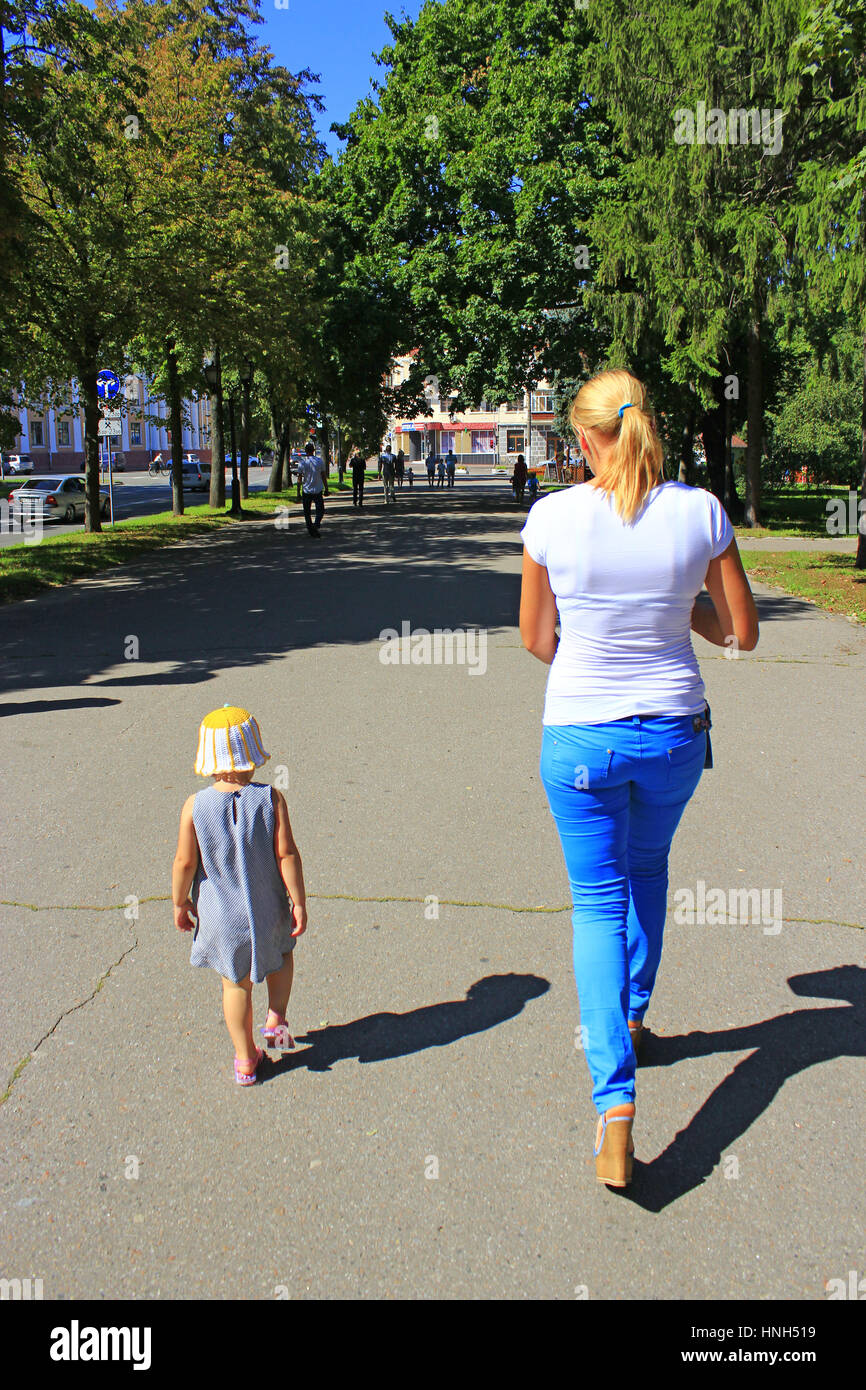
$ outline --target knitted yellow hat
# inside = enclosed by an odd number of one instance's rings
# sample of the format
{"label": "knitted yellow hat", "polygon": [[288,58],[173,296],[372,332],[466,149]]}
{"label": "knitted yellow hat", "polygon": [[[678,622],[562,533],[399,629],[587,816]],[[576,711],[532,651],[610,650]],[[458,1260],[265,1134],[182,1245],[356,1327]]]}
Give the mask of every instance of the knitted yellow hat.
{"label": "knitted yellow hat", "polygon": [[264,764],[271,757],[264,749],[257,721],[244,709],[227,705],[206,715],[200,726],[195,772],[200,775],[207,776],[234,771],[249,771]]}

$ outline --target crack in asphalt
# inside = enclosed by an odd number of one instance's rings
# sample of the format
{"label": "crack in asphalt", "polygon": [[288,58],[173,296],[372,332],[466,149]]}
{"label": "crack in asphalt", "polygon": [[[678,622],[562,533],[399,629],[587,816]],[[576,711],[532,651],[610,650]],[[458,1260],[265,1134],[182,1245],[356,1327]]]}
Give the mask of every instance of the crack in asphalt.
{"label": "crack in asphalt", "polygon": [[17,1080],[26,1066],[41,1046],[55,1031],[64,1018],[93,1001],[102,988],[105,982],[126,956],[138,946],[137,935],[132,942],[98,979],[92,992],[84,999],[77,1002],[62,1012],[52,1025],[38,1041],[28,1054],[21,1058],[14,1068],[4,1091],[0,1098],[0,1106],[4,1105],[11,1094]]}
{"label": "crack in asphalt", "polygon": [[[432,895],[424,897],[391,895],[369,896],[344,893],[309,893],[306,898],[321,900],[337,900],[361,903],[413,903],[426,905],[431,896],[435,897],[439,906],[454,906],[506,911],[517,914],[556,914],[572,911],[572,904],[553,906],[544,905],[526,906],[477,900],[453,900]],[[103,905],[51,904],[38,905],[10,900],[0,900],[0,906],[18,907],[36,912],[84,910],[98,912],[122,911],[129,907],[127,903]],[[835,919],[819,919],[783,917],[781,922],[792,924],[831,925],[857,930],[866,930],[866,924]],[[152,895],[136,899],[139,905],[152,902],[171,902],[170,895]]]}

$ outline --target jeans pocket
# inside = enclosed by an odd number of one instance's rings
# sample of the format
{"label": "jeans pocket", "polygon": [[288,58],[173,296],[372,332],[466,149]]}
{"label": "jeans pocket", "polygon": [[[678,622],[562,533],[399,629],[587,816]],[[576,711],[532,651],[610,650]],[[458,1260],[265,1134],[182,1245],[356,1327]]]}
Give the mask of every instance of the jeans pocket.
{"label": "jeans pocket", "polygon": [[614,750],[610,748],[582,748],[575,746],[560,748],[557,759],[557,773],[577,790],[591,790],[600,788],[606,784],[610,771]]}
{"label": "jeans pocket", "polygon": [[666,756],[670,781],[679,780],[695,770],[703,768],[706,755],[707,737],[706,732],[702,730],[696,736],[687,742],[667,749]]}

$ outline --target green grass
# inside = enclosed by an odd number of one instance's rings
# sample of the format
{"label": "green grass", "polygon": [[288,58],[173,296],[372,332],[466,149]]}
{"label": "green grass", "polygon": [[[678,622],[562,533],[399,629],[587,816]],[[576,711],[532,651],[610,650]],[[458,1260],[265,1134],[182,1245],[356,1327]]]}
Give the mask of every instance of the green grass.
{"label": "green grass", "polygon": [[759,538],[772,535],[815,537],[826,537],[828,514],[826,505],[828,500],[835,497],[847,499],[849,488],[829,485],[819,489],[808,489],[802,486],[790,486],[764,492],[761,502],[760,512],[763,524],[755,529],[743,525],[736,528],[738,534]]}
{"label": "green grass", "polygon": [[780,552],[742,551],[741,556],[746,570],[751,578],[812,602],[830,612],[846,615],[866,624],[866,570],[856,570],[854,555],[838,555],[833,553],[796,551]]}
{"label": "green grass", "polygon": [[[13,602],[126,563],[140,555],[230,526],[243,525],[225,512],[214,512],[206,505],[188,505],[183,517],[175,517],[169,512],[119,521],[113,528],[106,521],[100,533],[72,532],[53,536],[47,526],[42,539],[38,544],[18,544],[0,549],[0,603]],[[277,508],[296,505],[293,490],[279,494],[257,494],[243,502],[244,515],[251,519],[273,514]]]}

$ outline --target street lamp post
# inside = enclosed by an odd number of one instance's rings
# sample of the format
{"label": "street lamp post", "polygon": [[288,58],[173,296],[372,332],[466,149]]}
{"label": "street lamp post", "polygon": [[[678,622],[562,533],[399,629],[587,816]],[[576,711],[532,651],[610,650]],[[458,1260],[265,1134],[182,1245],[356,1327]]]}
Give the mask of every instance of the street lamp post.
{"label": "street lamp post", "polygon": [[242,392],[241,439],[241,496],[245,499],[249,494],[248,470],[249,464],[249,430],[250,408],[250,392],[254,371],[253,365],[248,359],[244,359],[240,365],[239,376]]}

